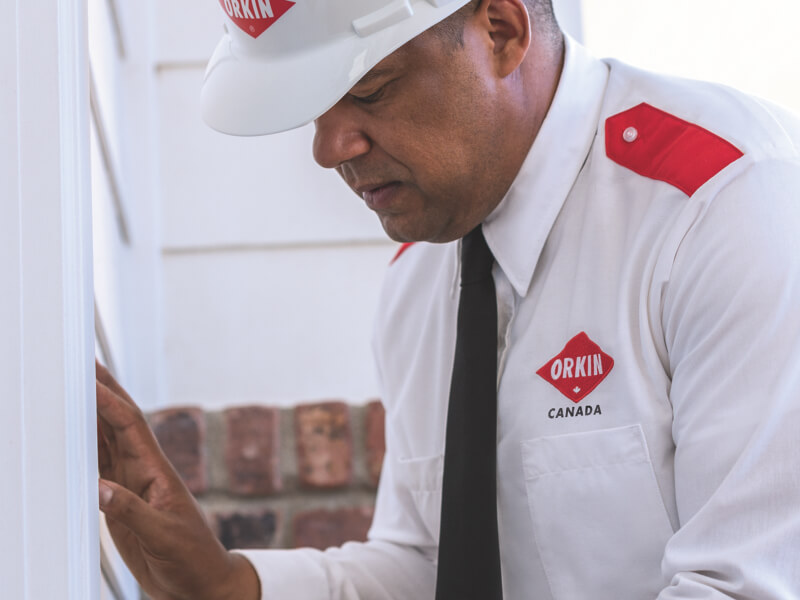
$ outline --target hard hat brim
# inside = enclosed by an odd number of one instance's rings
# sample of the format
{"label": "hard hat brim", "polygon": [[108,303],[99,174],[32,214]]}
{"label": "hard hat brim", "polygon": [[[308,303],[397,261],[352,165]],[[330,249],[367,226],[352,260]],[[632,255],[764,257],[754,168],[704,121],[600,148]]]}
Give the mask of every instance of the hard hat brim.
{"label": "hard hat brim", "polygon": [[219,43],[208,64],[201,94],[201,113],[204,120],[213,129],[230,135],[249,136],[273,134],[305,125],[323,114],[332,107],[371,69],[385,57],[436,22],[446,17],[463,5],[463,1],[449,3],[445,8],[435,8],[424,1],[417,10],[436,12],[420,19],[410,19],[406,22],[363,38],[356,35],[342,37],[335,42],[304,51],[267,58],[237,55],[230,36],[226,34]]}

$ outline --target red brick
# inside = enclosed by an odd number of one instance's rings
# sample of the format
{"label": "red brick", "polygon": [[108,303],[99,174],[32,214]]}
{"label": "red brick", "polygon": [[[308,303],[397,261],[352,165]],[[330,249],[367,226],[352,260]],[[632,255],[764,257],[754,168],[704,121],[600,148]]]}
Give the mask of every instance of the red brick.
{"label": "red brick", "polygon": [[190,407],[181,407],[159,411],[150,415],[149,421],[159,443],[164,452],[192,493],[200,494],[208,490],[206,451],[206,423],[205,414],[200,408]]}
{"label": "red brick", "polygon": [[365,541],[372,519],[374,511],[371,507],[341,509],[333,511],[323,509],[298,513],[293,520],[293,537],[294,547],[311,547],[319,549],[323,549],[333,546],[339,546],[348,541]]}
{"label": "red brick", "polygon": [[340,401],[318,404],[299,406],[294,410],[298,466],[298,481],[301,486],[314,488],[327,489],[349,485],[352,480],[352,436],[348,406]]}
{"label": "red brick", "polygon": [[268,548],[273,545],[277,528],[278,516],[275,511],[266,509],[255,511],[238,511],[223,513],[217,513],[213,516],[213,520],[217,535],[226,549],[249,549]]}
{"label": "red brick", "polygon": [[370,482],[373,486],[377,486],[382,468],[383,460],[385,453],[385,411],[381,401],[373,401],[366,406],[365,417],[365,457],[368,477]]}
{"label": "red brick", "polygon": [[254,496],[274,494],[282,489],[280,465],[280,411],[275,408],[256,406],[230,408],[224,412],[226,433],[225,450],[225,463],[228,476],[228,487],[231,493],[247,496]]}

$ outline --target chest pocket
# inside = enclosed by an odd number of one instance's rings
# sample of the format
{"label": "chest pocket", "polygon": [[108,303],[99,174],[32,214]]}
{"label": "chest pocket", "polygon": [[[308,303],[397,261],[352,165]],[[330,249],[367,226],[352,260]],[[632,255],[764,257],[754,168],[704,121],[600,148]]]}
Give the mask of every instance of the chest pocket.
{"label": "chest pocket", "polygon": [[547,437],[522,442],[522,455],[529,509],[541,558],[555,599],[606,598],[638,600],[655,597],[666,583],[662,579],[660,565],[666,543],[673,533],[657,484],[641,425]]}
{"label": "chest pocket", "polygon": [[399,460],[397,464],[399,476],[407,485],[421,519],[434,544],[438,544],[441,512],[443,469],[443,454],[433,456]]}

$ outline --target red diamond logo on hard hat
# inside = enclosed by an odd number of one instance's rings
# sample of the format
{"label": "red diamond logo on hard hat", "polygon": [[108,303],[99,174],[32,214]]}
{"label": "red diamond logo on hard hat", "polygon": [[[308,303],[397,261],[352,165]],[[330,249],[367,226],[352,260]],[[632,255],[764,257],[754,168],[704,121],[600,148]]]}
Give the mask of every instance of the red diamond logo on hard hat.
{"label": "red diamond logo on hard hat", "polygon": [[257,38],[296,4],[288,0],[219,0],[224,11],[239,28],[253,38]]}
{"label": "red diamond logo on hard hat", "polygon": [[605,378],[614,366],[614,359],[604,352],[596,343],[591,340],[585,332],[581,332],[569,341],[561,352],[538,370],[537,374],[547,381],[573,402],[578,403],[596,388]]}

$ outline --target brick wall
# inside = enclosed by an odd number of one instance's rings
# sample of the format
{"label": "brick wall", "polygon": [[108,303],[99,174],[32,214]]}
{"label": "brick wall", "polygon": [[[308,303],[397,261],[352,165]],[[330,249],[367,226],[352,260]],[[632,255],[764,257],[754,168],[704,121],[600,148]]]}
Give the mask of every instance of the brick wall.
{"label": "brick wall", "polygon": [[204,509],[219,538],[227,548],[287,548],[309,546],[321,549],[350,540],[364,540],[372,518],[375,493],[384,454],[384,412],[381,404],[375,401],[363,406],[353,406],[340,402],[324,402],[283,409],[266,406],[236,406],[220,412],[207,412],[195,407],[172,408],[150,414],[148,418],[162,447]]}

